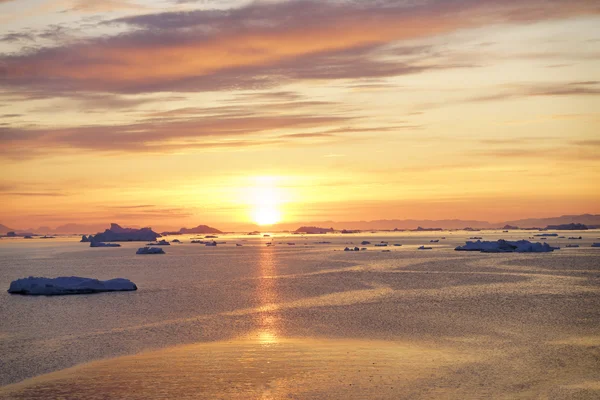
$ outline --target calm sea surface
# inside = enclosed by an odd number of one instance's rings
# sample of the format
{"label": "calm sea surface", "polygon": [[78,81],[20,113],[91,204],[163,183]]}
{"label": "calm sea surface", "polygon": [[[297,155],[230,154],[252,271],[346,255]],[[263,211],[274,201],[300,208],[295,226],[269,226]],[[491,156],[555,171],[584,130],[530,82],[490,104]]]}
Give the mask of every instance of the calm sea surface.
{"label": "calm sea surface", "polygon": [[[121,248],[91,248],[76,237],[38,240],[0,238],[0,398],[170,398],[309,399],[330,398],[600,398],[600,248],[590,248],[592,242],[600,242],[600,231],[564,232],[565,237],[583,235],[583,241],[549,238],[545,241],[563,248],[550,254],[486,254],[454,251],[454,247],[476,235],[488,240],[529,238],[534,232],[490,232],[486,231],[331,235],[275,235],[268,237],[221,235],[217,248],[190,243],[191,236],[177,237],[184,242],[165,247],[166,255],[136,255],[134,251],[144,243],[123,243]],[[8,295],[10,281],[26,276],[79,276],[103,279],[126,277],[137,284],[139,291],[56,297]],[[364,240],[390,243],[386,248],[359,245]],[[369,248],[363,252],[342,252],[345,246]],[[564,248],[567,243],[578,243],[581,248]],[[432,246],[433,250],[416,250],[419,245]]]}

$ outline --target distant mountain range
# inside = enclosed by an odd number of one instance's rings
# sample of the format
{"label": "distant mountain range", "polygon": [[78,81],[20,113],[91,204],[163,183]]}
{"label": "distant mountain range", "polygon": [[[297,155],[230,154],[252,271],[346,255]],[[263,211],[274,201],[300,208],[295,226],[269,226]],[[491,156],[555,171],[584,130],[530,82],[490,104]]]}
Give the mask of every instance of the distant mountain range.
{"label": "distant mountain range", "polygon": [[[266,227],[249,224],[238,225],[235,230],[239,232],[259,230],[282,231],[297,231],[300,225],[300,230],[312,227],[331,227],[337,230],[392,230],[396,229],[403,230],[412,230],[420,227],[426,229],[436,228],[451,229],[462,229],[466,228],[483,229],[500,229],[507,225],[522,228],[544,228],[550,225],[584,224],[590,227],[600,227],[600,214],[583,214],[581,215],[564,215],[559,217],[533,218],[505,221],[492,223],[487,221],[454,219],[438,220],[424,220],[402,219],[363,221],[320,221],[284,223]],[[51,234],[87,234],[105,231],[107,224],[80,224],[68,223],[53,229],[46,227],[41,227],[37,229],[14,229],[0,224],[0,234],[4,235],[11,230],[20,233]],[[215,234],[222,233],[221,230],[205,225],[199,225],[194,228],[182,228],[178,231],[164,233],[168,234]]]}

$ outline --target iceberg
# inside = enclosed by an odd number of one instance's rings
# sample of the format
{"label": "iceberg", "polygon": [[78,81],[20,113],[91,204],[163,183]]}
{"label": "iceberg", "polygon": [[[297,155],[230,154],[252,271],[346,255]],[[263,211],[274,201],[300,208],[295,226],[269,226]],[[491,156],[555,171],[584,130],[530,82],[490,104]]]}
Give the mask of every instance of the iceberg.
{"label": "iceberg", "polygon": [[15,280],[11,282],[8,292],[12,294],[33,295],[48,295],[88,294],[93,293],[119,291],[134,291],[138,288],[134,283],[127,279],[119,278],[103,281],[91,278],[75,277],[60,277],[56,278],[34,277],[30,277]]}
{"label": "iceberg", "polygon": [[108,243],[92,241],[90,243],[90,247],[121,247],[121,245],[116,243]]}
{"label": "iceberg", "polygon": [[131,228],[123,228],[117,224],[112,223],[110,229],[106,229],[104,233],[99,233],[94,236],[92,235],[88,236],[88,240],[92,241],[101,242],[132,241],[155,241],[161,236],[150,228],[135,229]]}
{"label": "iceberg", "polygon": [[593,243],[591,246],[591,247],[600,248],[600,243]]}
{"label": "iceberg", "polygon": [[532,243],[526,240],[512,241],[508,241],[501,239],[495,242],[489,241],[482,241],[478,240],[474,242],[468,240],[464,246],[459,246],[454,249],[457,251],[477,251],[490,253],[509,252],[517,252],[521,253],[532,252],[551,252],[560,248],[550,246],[546,243]]}
{"label": "iceberg", "polygon": [[139,248],[136,252],[136,254],[165,254],[164,250],[162,248],[150,247],[142,247],[144,248]]}
{"label": "iceberg", "polygon": [[167,241],[165,240],[161,240],[158,242],[148,243],[147,246],[168,246],[171,244]]}

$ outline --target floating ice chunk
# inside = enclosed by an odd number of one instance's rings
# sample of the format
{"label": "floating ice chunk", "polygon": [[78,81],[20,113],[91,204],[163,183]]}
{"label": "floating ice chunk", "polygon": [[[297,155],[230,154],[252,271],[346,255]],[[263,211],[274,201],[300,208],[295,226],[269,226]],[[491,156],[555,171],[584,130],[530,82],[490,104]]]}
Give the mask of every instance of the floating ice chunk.
{"label": "floating ice chunk", "polygon": [[137,286],[128,279],[119,278],[103,281],[91,278],[75,277],[60,277],[56,278],[34,277],[29,277],[15,280],[11,282],[8,292],[13,294],[34,295],[56,295],[79,294],[86,294],[102,292],[121,291],[132,291],[137,290]]}
{"label": "floating ice chunk", "polygon": [[136,252],[136,254],[165,254],[164,250],[162,248],[150,247],[142,247],[144,248],[139,248]]}
{"label": "floating ice chunk", "polygon": [[560,248],[550,246],[546,243],[532,243],[526,240],[512,241],[508,241],[501,239],[495,242],[489,241],[479,241],[473,242],[468,240],[464,246],[459,246],[454,249],[457,251],[469,251],[492,252],[496,253],[501,252],[518,252],[522,253],[527,252],[551,252]]}
{"label": "floating ice chunk", "polygon": [[[149,243],[146,245],[151,246],[168,246],[171,244],[168,241],[164,240],[159,240],[161,241]],[[177,240],[176,238],[175,240]]]}
{"label": "floating ice chunk", "polygon": [[109,243],[92,241],[90,243],[90,247],[121,247],[121,245],[117,243]]}

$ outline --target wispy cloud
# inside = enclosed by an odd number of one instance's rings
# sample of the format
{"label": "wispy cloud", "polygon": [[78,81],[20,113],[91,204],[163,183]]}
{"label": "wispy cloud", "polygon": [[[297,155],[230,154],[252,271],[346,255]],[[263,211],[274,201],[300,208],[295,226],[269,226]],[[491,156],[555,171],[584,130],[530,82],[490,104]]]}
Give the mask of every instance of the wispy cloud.
{"label": "wispy cloud", "polygon": [[162,91],[229,90],[242,88],[273,87],[290,80],[309,79],[340,79],[391,76],[418,73],[431,69],[448,68],[447,63],[427,64],[427,57],[421,62],[404,63],[380,58],[378,52],[393,42],[420,38],[488,24],[533,22],[579,15],[599,14],[600,5],[586,0],[561,1],[557,0],[505,1],[500,3],[494,0],[403,2],[388,0],[373,2],[294,1],[270,3],[256,2],[237,9],[155,13],[123,18],[107,22],[130,28],[128,32],[113,36],[84,40],[58,47],[37,49],[25,54],[0,57],[0,86],[36,90],[50,96],[53,92],[84,91],[135,93]]}
{"label": "wispy cloud", "polygon": [[178,120],[150,121],[126,125],[98,126],[47,129],[39,128],[0,128],[0,155],[13,158],[29,157],[53,151],[67,151],[77,149],[111,153],[134,152],[169,152],[190,149],[229,148],[278,144],[282,143],[281,139],[265,137],[258,138],[248,136],[289,129],[315,128],[349,122],[353,117],[295,115],[282,116],[268,116],[197,118]]}

